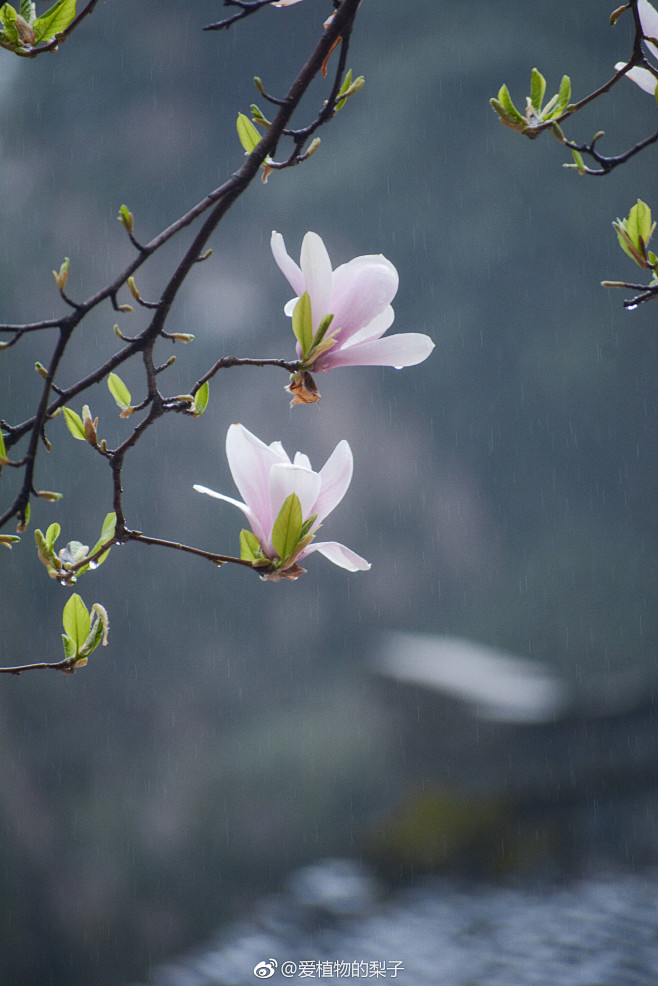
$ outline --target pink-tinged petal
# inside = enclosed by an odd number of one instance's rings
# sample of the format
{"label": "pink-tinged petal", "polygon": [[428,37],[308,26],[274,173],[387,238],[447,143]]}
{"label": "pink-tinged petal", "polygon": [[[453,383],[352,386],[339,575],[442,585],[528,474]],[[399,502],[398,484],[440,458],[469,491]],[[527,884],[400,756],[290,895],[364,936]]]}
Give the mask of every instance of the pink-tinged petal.
{"label": "pink-tinged petal", "polygon": [[[305,291],[304,282],[304,275],[299,267],[288,254],[285,245],[282,235],[274,230],[271,237],[271,248],[275,261],[297,295],[301,295]],[[286,314],[291,314],[291,312],[286,312]]]}
{"label": "pink-tinged petal", "polygon": [[262,543],[266,543],[267,537],[266,533],[262,528],[257,518],[246,504],[233,498],[215,491],[204,486],[195,484],[192,488],[196,491],[231,504],[241,510],[247,519],[253,531]]}
{"label": "pink-tinged petal", "polygon": [[274,463],[290,461],[279,442],[268,446],[241,425],[235,424],[230,426],[227,433],[226,446],[227,459],[235,483],[244,501],[257,519],[261,529],[270,533],[274,519],[271,515],[269,488],[269,475]]}
{"label": "pink-tinged petal", "polygon": [[347,547],[337,542],[313,542],[299,555],[297,560],[300,561],[309,554],[317,550],[332,562],[338,566],[353,572],[358,571],[366,571],[371,568],[371,564]]}
{"label": "pink-tinged petal", "polygon": [[[658,11],[646,0],[638,0],[637,7],[643,34],[648,38],[654,38],[658,39]],[[655,58],[658,57],[658,47],[647,40],[647,46]]]}
{"label": "pink-tinged petal", "polygon": [[314,508],[318,516],[316,526],[321,523],[328,515],[341,501],[350,485],[353,471],[353,458],[350,446],[346,440],[341,440],[323,467],[320,472],[321,486],[321,491]]}
{"label": "pink-tinged petal", "polygon": [[396,294],[398,286],[398,275],[395,267],[381,255],[358,257],[336,269],[333,276],[333,292],[331,297],[329,310],[334,314],[332,329],[339,329],[337,337],[341,342],[349,338],[370,322],[388,306]]}
{"label": "pink-tinged petal", "polygon": [[286,499],[292,492],[298,496],[302,510],[303,520],[315,511],[314,506],[321,489],[321,480],[319,474],[298,465],[280,464],[273,465],[269,477],[269,493],[273,523]]}
{"label": "pink-tinged petal", "polygon": [[434,344],[428,335],[417,333],[401,333],[337,350],[330,350],[316,361],[313,367],[313,371],[323,371],[342,366],[358,366],[367,365],[390,366],[398,368],[415,365],[424,361],[432,352]]}
{"label": "pink-tinged petal", "polygon": [[308,232],[304,237],[301,250],[300,264],[304,279],[304,289],[310,295],[313,330],[317,329],[324,315],[331,311],[329,306],[332,295],[332,269],[330,259],[321,237],[312,232]]}
{"label": "pink-tinged petal", "polygon": [[379,339],[390,327],[394,320],[394,310],[389,304],[384,311],[351,337],[346,344],[350,347],[359,344]]}
{"label": "pink-tinged petal", "polygon": [[646,69],[641,67],[633,67],[625,76],[632,81],[644,91],[651,95],[655,93],[656,87],[658,84],[658,79],[653,73]]}
{"label": "pink-tinged petal", "polygon": [[300,0],[278,0],[278,2],[273,3],[272,6],[277,7],[284,7],[295,4],[302,1]]}

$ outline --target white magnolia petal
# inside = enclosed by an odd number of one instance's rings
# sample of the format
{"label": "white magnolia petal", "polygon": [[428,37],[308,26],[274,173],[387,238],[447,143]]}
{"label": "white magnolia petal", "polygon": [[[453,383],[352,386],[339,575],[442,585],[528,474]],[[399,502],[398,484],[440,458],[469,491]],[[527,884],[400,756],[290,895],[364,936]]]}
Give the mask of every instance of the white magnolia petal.
{"label": "white magnolia petal", "polygon": [[435,345],[429,336],[418,333],[401,333],[337,350],[330,350],[315,362],[313,370],[322,371],[341,366],[354,366],[367,365],[390,366],[400,368],[419,364],[428,358]]}
{"label": "white magnolia petal", "polygon": [[342,341],[352,336],[379,315],[393,300],[398,288],[398,274],[393,264],[381,255],[358,257],[334,271],[333,291],[329,308],[335,317],[331,327],[339,330],[338,339]]}
{"label": "white magnolia petal", "polygon": [[196,491],[231,504],[241,510],[247,519],[253,531],[261,542],[265,543],[266,537],[266,533],[259,523],[258,519],[248,505],[231,497],[213,490],[202,485],[194,484],[193,489]]}
{"label": "white magnolia petal", "polygon": [[[646,69],[641,67],[635,67],[626,72],[626,77],[632,81],[648,94],[653,95],[658,84],[658,79],[653,73]],[[618,71],[628,63],[621,62],[615,65],[615,69]]]}
{"label": "white magnolia petal", "polygon": [[317,233],[307,232],[303,239],[301,251],[300,264],[304,279],[304,288],[309,294],[311,305],[313,330],[317,329],[322,319],[330,310],[329,306],[332,295],[332,269],[330,259],[323,241]]}
{"label": "white magnolia petal", "polygon": [[272,467],[269,477],[269,491],[272,520],[274,522],[285,500],[290,494],[295,493],[299,499],[302,511],[303,520],[315,512],[315,504],[321,489],[321,480],[319,474],[300,466],[291,464],[277,464]]}
{"label": "white magnolia petal", "polygon": [[[653,38],[658,38],[658,11],[646,0],[638,0],[638,4],[637,8],[643,33],[646,37]],[[647,46],[655,58],[658,57],[658,49],[655,44],[647,41]]]}
{"label": "white magnolia petal", "polygon": [[318,515],[317,523],[320,524],[342,500],[351,482],[353,470],[353,457],[351,449],[347,441],[342,439],[319,473],[322,485],[315,509]]}
{"label": "white magnolia petal", "polygon": [[362,557],[347,547],[337,542],[312,542],[300,555],[298,559],[299,561],[314,551],[318,551],[336,565],[350,571],[366,571],[371,568],[371,564]]}
{"label": "white magnolia petal", "polygon": [[299,452],[296,452],[294,457],[293,464],[297,466],[297,465],[312,471],[312,467],[308,456],[306,454]]}
{"label": "white magnolia petal", "polygon": [[360,330],[351,337],[347,343],[349,347],[378,339],[389,329],[394,320],[394,310],[389,304],[384,311],[374,318]]}
{"label": "white magnolia petal", "polygon": [[269,491],[269,476],[271,468],[278,462],[289,462],[289,459],[279,442],[269,447],[240,424],[234,424],[228,428],[226,443],[226,452],[229,465],[234,481],[244,501],[258,520],[260,529],[267,532],[271,531],[272,521]]}
{"label": "white magnolia petal", "polygon": [[304,290],[304,277],[299,267],[291,257],[287,253],[283,236],[274,230],[271,237],[271,248],[275,261],[284,275],[298,295],[302,294]]}

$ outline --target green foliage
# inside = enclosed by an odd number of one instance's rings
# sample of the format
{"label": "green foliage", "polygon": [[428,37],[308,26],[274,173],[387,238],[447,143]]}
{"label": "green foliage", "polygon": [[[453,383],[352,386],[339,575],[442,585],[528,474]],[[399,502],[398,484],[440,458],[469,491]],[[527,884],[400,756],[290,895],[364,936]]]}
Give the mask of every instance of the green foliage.
{"label": "green foliage", "polygon": [[107,381],[109,390],[118,406],[121,410],[121,417],[126,417],[132,413],[133,409],[131,405],[131,393],[118,375],[114,373],[110,373]]}
{"label": "green foliage", "polygon": [[298,300],[293,311],[292,320],[292,326],[294,334],[300,344],[302,352],[302,359],[305,360],[310,350],[313,339],[312,316],[310,297],[308,292],[305,292]]}
{"label": "green foliage", "polygon": [[243,529],[240,533],[240,558],[255,565],[260,565],[269,564],[269,560],[264,556],[260,542],[257,537],[251,530]]}
{"label": "green foliage", "polygon": [[296,549],[302,536],[302,527],[303,521],[301,505],[298,496],[292,492],[286,499],[283,504],[272,529],[272,545],[283,564]]}
{"label": "green foliage", "polygon": [[2,27],[0,34],[0,44],[20,54],[27,49],[48,41],[67,29],[76,16],[76,0],[59,0],[37,18],[35,4],[29,0],[20,0],[19,12],[9,3],[4,3],[0,9],[0,23]]}
{"label": "green foliage", "polygon": [[569,76],[563,76],[557,93],[542,107],[546,89],[546,80],[537,69],[533,68],[531,73],[530,96],[526,98],[526,111],[523,115],[513,103],[506,85],[501,86],[497,98],[491,98],[490,103],[504,125],[516,130],[531,138],[537,137],[543,124],[559,119],[568,109],[571,92],[571,85]]}
{"label": "green foliage", "polygon": [[35,43],[44,42],[64,31],[74,19],[76,14],[76,0],[58,0],[55,4],[41,15],[35,19],[32,25],[35,36]]}
{"label": "green foliage", "polygon": [[237,133],[246,155],[250,155],[260,141],[261,136],[251,120],[244,113],[239,113],[237,119]]}
{"label": "green foliage", "polygon": [[346,74],[337,95],[335,109],[337,113],[344,105],[347,99],[362,89],[365,84],[365,80],[364,76],[359,76],[352,82],[352,72],[350,68]]}
{"label": "green foliage", "polygon": [[106,646],[109,627],[109,622],[106,610],[98,603],[93,604],[90,614],[81,598],[77,593],[73,593],[65,605],[63,613],[63,622],[64,632],[62,636],[65,658],[71,665],[71,672],[87,664],[88,657],[101,642]]}
{"label": "green foliage", "polygon": [[77,540],[70,541],[56,555],[55,544],[61,532],[60,524],[55,523],[51,524],[44,535],[40,529],[35,530],[35,540],[39,558],[46,568],[50,577],[71,584],[86,572],[101,565],[107,557],[111,546],[95,560],[78,567],[87,557],[91,558],[101,548],[114,537],[116,522],[116,513],[110,512],[104,519],[100,536],[90,551],[88,546]]}
{"label": "green foliage", "polygon": [[292,320],[293,331],[301,347],[302,353],[302,362],[309,366],[319,355],[332,347],[334,343],[334,335],[326,336],[333,319],[333,314],[325,314],[323,317],[316,333],[313,333],[311,304],[309,295],[306,291],[299,299],[293,311]]}
{"label": "green foliage", "polygon": [[194,415],[199,416],[203,414],[207,407],[209,396],[209,384],[206,380],[197,391],[194,397]]}
{"label": "green foliage", "polygon": [[78,440],[86,441],[85,428],[81,416],[71,409],[65,406],[62,409],[67,427],[74,438]]}
{"label": "green foliage", "polygon": [[126,205],[121,205],[117,219],[121,222],[128,233],[133,234],[134,217]]}
{"label": "green foliage", "polygon": [[646,249],[657,224],[652,221],[651,208],[639,198],[636,203],[631,209],[627,218],[623,220],[618,219],[613,222],[613,227],[617,233],[619,244],[626,254],[639,266],[644,269],[655,269],[658,265],[656,255]]}

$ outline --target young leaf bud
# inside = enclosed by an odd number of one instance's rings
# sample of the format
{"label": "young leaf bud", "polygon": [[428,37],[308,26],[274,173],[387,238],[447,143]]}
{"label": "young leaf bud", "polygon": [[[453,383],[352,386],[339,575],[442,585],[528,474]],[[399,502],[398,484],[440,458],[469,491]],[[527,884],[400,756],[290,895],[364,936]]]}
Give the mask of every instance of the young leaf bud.
{"label": "young leaf bud", "polygon": [[21,44],[34,45],[35,41],[35,34],[31,25],[19,14],[16,15],[15,25]]}
{"label": "young leaf bud", "polygon": [[48,372],[44,366],[37,360],[34,365],[34,368],[39,375],[44,379],[47,379],[48,375]]}

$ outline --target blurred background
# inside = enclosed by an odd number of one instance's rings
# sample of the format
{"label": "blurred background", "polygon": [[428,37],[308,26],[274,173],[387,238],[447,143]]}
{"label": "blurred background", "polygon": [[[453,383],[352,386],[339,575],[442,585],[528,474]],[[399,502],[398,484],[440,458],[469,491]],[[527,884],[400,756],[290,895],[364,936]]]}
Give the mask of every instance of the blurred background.
{"label": "blurred background", "polygon": [[[657,671],[656,334],[651,304],[629,315],[601,279],[638,279],[611,229],[640,196],[654,207],[650,150],[603,180],[564,170],[565,152],[550,136],[532,143],[502,127],[487,102],[504,81],[522,108],[533,64],[546,75],[550,95],[567,72],[577,99],[603,83],[632,46],[628,15],[610,28],[607,7],[594,0],[529,5],[521,0],[382,3],[367,0],[358,16],[348,63],[367,85],[322,133],[322,147],[309,163],[254,185],[234,206],[212,240],[213,256],[191,274],[166,327],[196,335],[161,381],[168,394],[184,393],[220,355],[292,358],[293,338],[282,308],[292,293],[269,253],[270,231],[280,231],[294,257],[307,229],[323,236],[335,267],[357,255],[381,252],[399,268],[395,330],[428,332],[437,348],[418,368],[338,370],[319,379],[321,405],[289,409],[285,372],[238,368],[215,377],[203,418],[166,417],[127,461],[124,477],[127,523],[145,533],[236,554],[242,515],[191,490],[194,482],[235,494],[223,447],[228,425],[238,420],[264,440],[307,452],[318,469],[343,437],[356,457],[353,484],[323,531],[372,561],[370,573],[346,574],[315,554],[296,584],[265,584],[243,569],[217,569],[179,553],[127,544],[77,586],[88,606],[100,600],[111,614],[110,644],[75,678],[42,672],[2,680],[0,691],[0,817],[2,829],[0,982],[119,984],[202,939],[301,864],[333,854],[362,856],[393,878],[453,865],[493,874],[551,864],[590,865],[611,854],[633,867],[658,859],[652,702]],[[62,311],[50,271],[70,256],[69,295],[85,299],[113,278],[133,254],[116,216],[122,202],[135,214],[135,235],[148,241],[242,164],[234,120],[256,97],[253,75],[282,95],[315,44],[329,6],[316,1],[261,13],[220,34],[201,31],[225,11],[218,1],[102,2],[57,54],[28,61],[0,51],[0,317],[5,323],[38,320]],[[65,494],[58,504],[36,503],[22,544],[2,554],[2,665],[60,659],[60,615],[68,592],[48,580],[32,546],[31,529],[61,523],[62,539],[94,544],[112,501],[106,463],[70,436],[61,418],[48,428],[54,452],[41,455],[36,483]],[[604,128],[600,150],[618,153],[655,130],[656,103],[628,82],[578,116],[565,132],[582,141]],[[0,360],[0,415],[15,424],[31,413],[41,386],[32,363],[48,363],[55,340],[45,332],[26,338]],[[115,314],[107,305],[84,321],[61,371],[66,387],[116,350]],[[189,241],[183,233],[137,275],[141,294],[154,298]],[[129,434],[105,386],[84,395],[110,447]],[[120,371],[137,401],[144,387],[137,363]],[[316,85],[296,122],[311,120],[326,90]],[[118,317],[129,336],[146,324],[138,311]],[[2,503],[10,502],[18,477],[2,471]]]}

